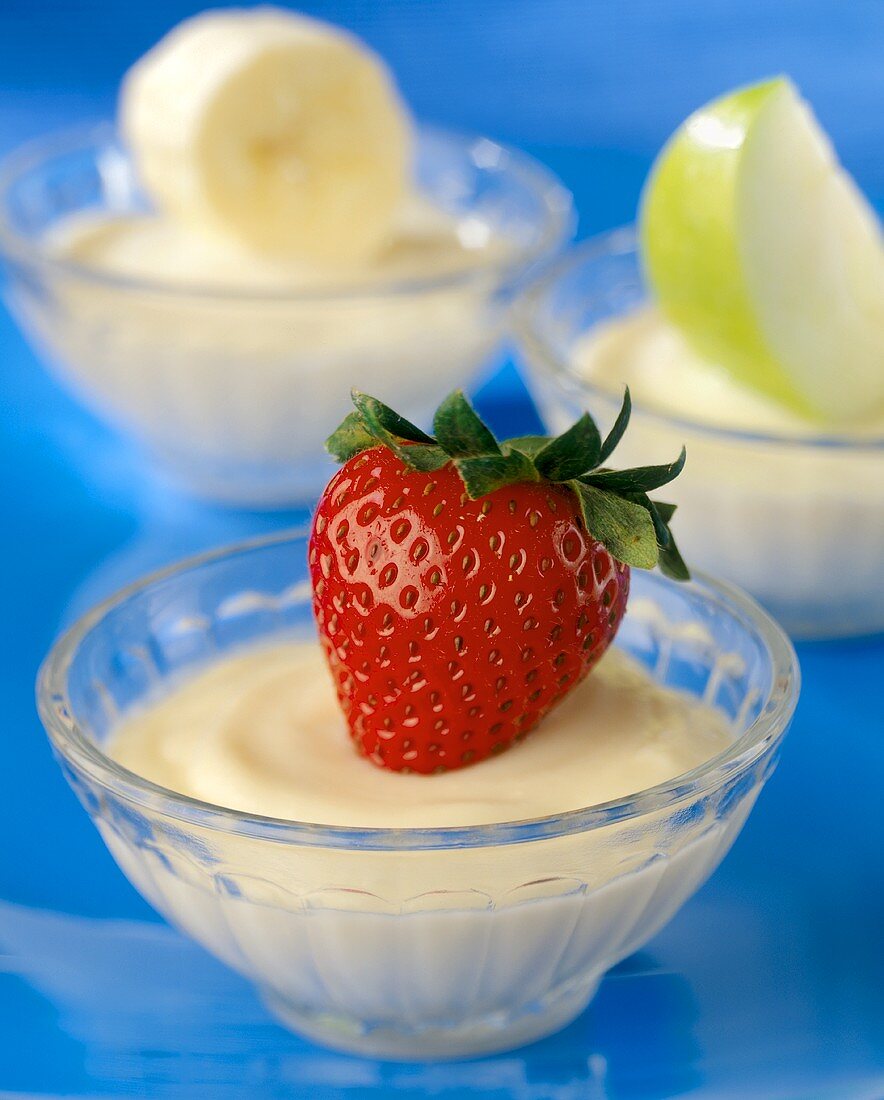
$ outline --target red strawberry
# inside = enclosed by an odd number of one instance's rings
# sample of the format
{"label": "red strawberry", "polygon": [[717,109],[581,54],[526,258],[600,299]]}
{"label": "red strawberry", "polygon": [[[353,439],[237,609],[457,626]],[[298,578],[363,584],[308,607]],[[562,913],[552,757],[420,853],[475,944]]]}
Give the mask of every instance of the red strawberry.
{"label": "red strawberry", "polygon": [[628,391],[620,417],[604,443],[588,414],[557,440],[529,436],[499,444],[458,392],[438,409],[431,438],[371,397],[354,393],[356,409],[329,440],[329,450],[345,464],[324,491],[315,515],[309,550],[315,613],[323,645],[354,743],[376,764],[400,771],[431,772],[460,767],[503,749],[529,732],[590,670],[612,641],[626,607],[630,565],[660,566],[676,577],[688,575],[667,526],[674,508],[649,501],[646,492],[677,476],[685,457],[668,466],[616,472],[599,467],[617,444],[630,416]]}

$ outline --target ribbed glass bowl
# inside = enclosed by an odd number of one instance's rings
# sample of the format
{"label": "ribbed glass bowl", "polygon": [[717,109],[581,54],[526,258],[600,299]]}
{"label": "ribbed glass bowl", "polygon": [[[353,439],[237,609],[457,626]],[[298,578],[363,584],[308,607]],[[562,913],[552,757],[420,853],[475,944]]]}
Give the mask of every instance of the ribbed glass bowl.
{"label": "ribbed glass bowl", "polygon": [[631,797],[550,817],[474,827],[364,830],[266,818],[196,801],[135,776],[106,756],[105,745],[122,717],[216,659],[247,647],[313,634],[304,533],[249,542],[185,562],[124,590],[81,620],[54,646],[39,676],[39,710],[65,774],[124,872],[141,893],[168,919],[257,985],[271,1009],[290,1027],[333,1047],[375,1056],[398,1058],[455,1058],[511,1048],[560,1028],[585,1008],[605,971],[651,938],[713,871],[738,834],[774,764],[797,699],[800,679],[793,651],[777,624],[739,591],[702,578],[681,586],[655,574],[634,572],[630,604],[616,643],[644,664],[659,682],[694,693],[725,712],[736,730],[733,745],[693,771]]}
{"label": "ribbed glass bowl", "polygon": [[[756,597],[796,637],[827,637],[884,632],[884,438],[831,434],[820,436],[732,430],[654,410],[634,396],[630,427],[616,453],[619,467],[671,461],[684,443],[689,457],[683,473],[666,490],[666,497],[679,505],[676,533],[687,562],[733,581]],[[522,297],[516,309],[516,330],[530,388],[550,429],[560,431],[588,409],[603,427],[612,424],[622,401],[622,387],[615,392],[579,373],[574,350],[595,327],[629,314],[649,302],[632,229],[622,229],[581,244],[556,261]]]}
{"label": "ribbed glass bowl", "polygon": [[484,138],[423,129],[418,136],[416,171],[421,194],[460,225],[460,233],[493,243],[480,254],[433,271],[304,289],[240,289],[118,276],[58,256],[46,242],[71,216],[144,212],[132,164],[111,126],[70,131],[23,146],[0,166],[0,250],[7,267],[6,300],[48,367],[94,411],[137,440],[158,463],[193,493],[227,503],[267,507],[313,502],[333,469],[323,458],[322,441],[348,411],[351,386],[392,399],[410,417],[424,420],[451,389],[462,384],[492,357],[504,332],[508,307],[530,269],[556,251],[574,228],[571,196],[548,170],[528,156]]}

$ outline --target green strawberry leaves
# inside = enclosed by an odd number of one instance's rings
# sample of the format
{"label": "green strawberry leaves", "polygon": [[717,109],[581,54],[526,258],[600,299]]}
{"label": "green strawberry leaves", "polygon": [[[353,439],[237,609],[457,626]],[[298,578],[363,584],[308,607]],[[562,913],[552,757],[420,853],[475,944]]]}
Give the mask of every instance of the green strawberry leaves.
{"label": "green strawberry leaves", "polygon": [[613,426],[602,445],[598,460],[599,464],[604,463],[610,456],[621,440],[631,417],[631,395],[627,385],[624,391],[624,396],[621,408]]}
{"label": "green strawberry leaves", "polygon": [[517,451],[533,461],[537,454],[549,444],[550,440],[548,436],[528,435],[530,436],[516,437],[505,441],[501,444],[502,450],[506,453]]}
{"label": "green strawberry leaves", "polygon": [[579,498],[586,529],[608,549],[612,555],[622,562],[642,568],[651,569],[658,563],[659,551],[654,525],[648,512],[638,504],[610,492],[576,481],[574,485]]}
{"label": "green strawberry leaves", "polygon": [[523,482],[540,480],[537,472],[530,459],[518,451],[513,451],[507,454],[487,455],[453,460],[465,485],[468,494],[471,499],[477,499],[507,485]]}
{"label": "green strawberry leaves", "polygon": [[682,471],[686,458],[686,452],[683,447],[679,457],[675,462],[664,465],[639,467],[623,471],[615,471],[605,470],[585,475],[585,480],[599,488],[620,492],[648,492],[672,481]]}
{"label": "green strawberry leaves", "polygon": [[497,440],[468,402],[462,391],[456,390],[441,403],[434,416],[433,426],[439,446],[452,458],[467,458],[489,455],[498,457],[501,453]]}
{"label": "green strawberry leaves", "polygon": [[325,443],[328,450],[341,463],[379,444],[389,447],[409,468],[430,473],[452,461],[470,498],[477,499],[506,486],[526,482],[548,481],[568,486],[577,494],[586,532],[605,545],[612,555],[629,566],[649,569],[658,565],[664,574],[678,580],[689,580],[689,573],[668,527],[676,506],[651,500],[647,493],[674,480],[685,464],[685,450],[673,463],[616,471],[602,467],[624,435],[632,411],[628,387],[615,423],[604,440],[588,412],[558,437],[525,436],[499,442],[459,390],[446,397],[435,414],[432,437],[377,399],[353,390],[354,409]]}
{"label": "green strawberry leaves", "polygon": [[661,572],[669,578],[679,581],[690,581],[690,572],[675,543],[674,539],[670,538],[669,546],[660,548],[658,562]]}
{"label": "green strawberry leaves", "polygon": [[378,439],[368,428],[360,412],[350,412],[335,431],[325,442],[326,449],[332,457],[342,464],[363,451],[377,445]]}
{"label": "green strawberry leaves", "polygon": [[359,417],[371,440],[368,446],[375,446],[379,442],[383,443],[408,465],[423,472],[431,472],[444,465],[450,458],[436,444],[435,440],[380,401],[356,390],[351,394]]}
{"label": "green strawberry leaves", "polygon": [[382,402],[359,391],[352,390],[352,399],[358,413],[371,430],[382,432],[395,438],[412,442],[433,445],[435,440]]}
{"label": "green strawberry leaves", "polygon": [[574,425],[561,435],[548,442],[546,446],[535,455],[534,460],[537,471],[544,477],[552,481],[568,481],[578,477],[598,464],[601,452],[602,442],[597,426],[589,414],[585,413]]}

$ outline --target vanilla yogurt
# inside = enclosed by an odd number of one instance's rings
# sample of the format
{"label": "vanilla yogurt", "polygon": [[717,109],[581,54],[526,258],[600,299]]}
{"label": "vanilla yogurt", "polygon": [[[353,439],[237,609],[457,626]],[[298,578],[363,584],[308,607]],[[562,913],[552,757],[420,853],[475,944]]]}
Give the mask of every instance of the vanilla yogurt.
{"label": "vanilla yogurt", "polygon": [[[756,597],[796,636],[827,636],[884,630],[884,586],[880,584],[881,550],[884,540],[884,418],[872,411],[867,421],[835,434],[737,383],[724,369],[701,358],[682,335],[652,307],[643,306],[617,316],[598,315],[553,353],[568,372],[557,377],[540,361],[530,380],[550,430],[562,431],[587,408],[605,430],[613,422],[626,384],[634,401],[631,425],[612,460],[618,468],[672,461],[685,444],[688,458],[682,475],[655,495],[680,506],[672,528],[688,565],[735,582]],[[627,277],[620,271],[611,273],[609,292],[614,296]],[[593,259],[574,278],[589,278]]]}
{"label": "vanilla yogurt", "polygon": [[699,700],[658,685],[639,665],[618,650],[609,650],[602,662],[524,742],[475,766],[432,776],[401,774],[376,767],[358,755],[348,735],[323,654],[316,643],[293,643],[222,660],[146,709],[125,719],[108,749],[124,767],[160,785],[198,799],[250,813],[337,826],[422,828],[478,825],[552,815],[625,797],[685,773],[721,752],[734,738],[724,714]]}
{"label": "vanilla yogurt", "polygon": [[[827,428],[738,383],[725,368],[699,355],[679,329],[667,322],[655,307],[644,307],[617,319],[599,323],[577,343],[573,355],[578,375],[615,393],[629,384],[635,402],[671,417],[686,419],[712,428],[810,438],[826,436]],[[865,438],[884,438],[884,415],[871,410],[870,417],[852,428],[850,433],[858,442]],[[842,426],[836,434],[845,434]]]}
{"label": "vanilla yogurt", "polygon": [[160,213],[81,212],[59,221],[49,231],[44,241],[51,256],[106,275],[193,291],[200,289],[237,294],[330,291],[347,287],[366,290],[398,280],[441,279],[490,263],[494,256],[506,259],[506,248],[481,221],[460,222],[414,193],[398,212],[386,244],[369,262],[320,267],[287,257],[255,251],[222,234],[213,234]]}
{"label": "vanilla yogurt", "polygon": [[381,770],[357,754],[348,738],[317,643],[285,642],[225,657],[120,719],[108,750],[120,764],[167,788],[248,811],[350,826],[399,826],[378,849],[361,830],[341,839],[275,843],[232,828],[219,832],[150,813],[144,820],[110,803],[96,821],[109,847],[132,882],[168,918],[258,985],[268,1003],[286,1024],[329,1045],[384,1057],[461,1057],[511,1047],[556,1030],[585,1007],[605,970],[653,936],[711,873],[741,828],[760,788],[761,775],[741,778],[738,789],[661,800],[659,808],[593,828],[563,825],[524,841],[435,842],[409,847],[410,829],[473,825],[562,812],[628,794],[693,768],[724,750],[737,735],[721,711],[695,697],[662,687],[636,662],[614,648],[581,686],[522,743],[478,765],[435,776],[405,775]]}
{"label": "vanilla yogurt", "polygon": [[509,305],[527,269],[559,244],[569,225],[570,197],[540,165],[487,140],[419,131],[414,186],[401,206],[380,251],[360,263],[321,266],[248,249],[234,239],[148,210],[131,159],[105,127],[46,143],[43,158],[23,160],[18,185],[4,196],[6,218],[29,227],[9,265],[6,299],[51,369],[93,410],[135,439],[165,471],[194,493],[234,504],[275,507],[312,502],[334,469],[323,449],[324,440],[350,409],[352,386],[394,402],[414,421],[428,421],[443,398],[493,358],[504,332]]}
{"label": "vanilla yogurt", "polygon": [[91,405],[137,437],[173,474],[199,494],[236,503],[279,505],[312,500],[332,471],[322,443],[348,410],[351,386],[392,399],[414,419],[426,418],[446,394],[464,381],[488,358],[501,337],[506,295],[498,297],[516,248],[480,217],[456,219],[417,197],[402,210],[386,248],[368,264],[344,269],[319,269],[254,253],[219,235],[214,237],[160,215],[104,212],[74,214],[52,226],[42,245],[53,262],[50,292],[33,293],[28,282],[11,287],[12,304],[61,374]]}

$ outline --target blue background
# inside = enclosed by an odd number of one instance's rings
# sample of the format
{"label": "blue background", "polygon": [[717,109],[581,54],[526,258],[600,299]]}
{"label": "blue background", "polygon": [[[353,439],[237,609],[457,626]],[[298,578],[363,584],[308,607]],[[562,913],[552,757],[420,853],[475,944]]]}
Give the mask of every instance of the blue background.
{"label": "blue background", "polygon": [[[51,759],[31,701],[35,670],[60,624],[110,588],[183,553],[292,522],[292,515],[233,514],[194,504],[152,478],[129,448],[77,408],[43,373],[8,316],[0,310],[0,1047],[0,1093],[198,1096],[482,1095],[496,1097],[884,1097],[884,837],[880,795],[884,754],[884,640],[800,646],[806,688],[780,767],[724,867],[662,935],[608,978],[590,1012],[562,1034],[525,1051],[459,1067],[392,1067],[323,1053],[273,1027],[245,985],[164,926],[119,875]],[[884,5],[874,0],[785,2],[593,2],[589,0],[343,0],[304,5],[309,12],[348,24],[388,58],[419,117],[521,144],[550,163],[576,195],[582,236],[631,220],[642,181],[657,148],[689,110],[731,86],[784,70],[797,80],[838,145],[843,160],[879,206],[884,195]],[[46,129],[112,114],[115,85],[126,66],[196,4],[0,1],[0,153]],[[480,388],[479,402],[498,427],[518,432],[534,428],[534,414],[509,366]]]}

